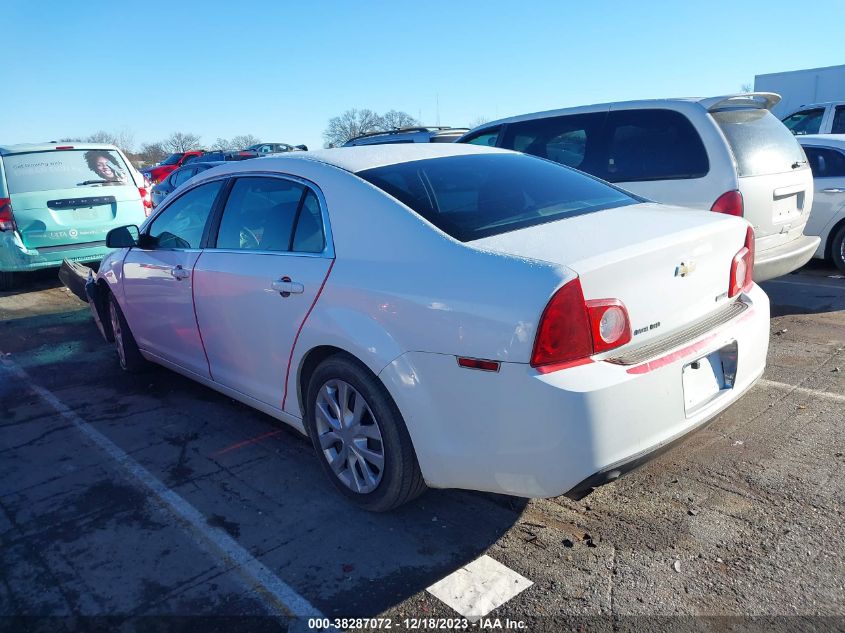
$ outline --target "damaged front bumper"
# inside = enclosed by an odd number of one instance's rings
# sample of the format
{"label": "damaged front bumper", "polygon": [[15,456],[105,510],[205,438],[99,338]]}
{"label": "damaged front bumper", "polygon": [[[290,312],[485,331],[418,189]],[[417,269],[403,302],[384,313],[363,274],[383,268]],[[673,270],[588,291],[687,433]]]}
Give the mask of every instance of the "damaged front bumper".
{"label": "damaged front bumper", "polygon": [[62,262],[59,272],[59,278],[66,287],[77,297],[88,304],[98,329],[105,340],[111,342],[113,338],[106,318],[107,312],[107,291],[97,283],[94,273],[92,269],[77,262],[66,259]]}

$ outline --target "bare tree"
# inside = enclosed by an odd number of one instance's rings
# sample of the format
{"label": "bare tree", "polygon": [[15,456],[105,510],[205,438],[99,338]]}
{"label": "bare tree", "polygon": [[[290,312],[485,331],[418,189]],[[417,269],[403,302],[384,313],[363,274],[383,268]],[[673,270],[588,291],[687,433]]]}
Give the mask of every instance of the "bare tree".
{"label": "bare tree", "polygon": [[744,93],[749,93],[753,92],[753,84],[749,83],[743,83],[740,88],[741,92]]}
{"label": "bare tree", "polygon": [[183,152],[199,148],[200,144],[200,136],[190,133],[174,132],[166,139],[162,143],[163,148],[167,151],[174,152]]}
{"label": "bare tree", "polygon": [[211,145],[211,149],[217,151],[227,150],[233,147],[230,141],[220,137],[218,137],[215,142]]}
{"label": "bare tree", "polygon": [[419,126],[420,122],[407,113],[401,111],[391,110],[380,117],[381,119],[381,129],[386,130],[390,130],[404,127]]}
{"label": "bare tree", "polygon": [[115,145],[117,140],[116,136],[114,134],[101,130],[91,134],[85,138],[85,142],[111,144]]}
{"label": "bare tree", "polygon": [[489,122],[491,120],[488,118],[483,116],[479,116],[469,122],[468,127],[472,129],[479,126]]}
{"label": "bare tree", "polygon": [[251,134],[242,135],[236,136],[231,140],[231,148],[236,149],[243,149],[252,145],[260,143],[260,139]]}
{"label": "bare tree", "polygon": [[376,113],[368,109],[357,109],[353,108],[336,117],[329,120],[328,126],[323,135],[326,147],[339,147],[349,140],[362,134],[382,130],[382,120]]}
{"label": "bare tree", "polygon": [[146,164],[152,164],[157,163],[166,158],[168,151],[163,146],[162,141],[157,143],[145,143],[141,145],[138,155],[138,160]]}
{"label": "bare tree", "polygon": [[134,153],[135,141],[135,135],[133,131],[127,127],[123,126],[118,132],[114,134],[114,144],[126,154]]}

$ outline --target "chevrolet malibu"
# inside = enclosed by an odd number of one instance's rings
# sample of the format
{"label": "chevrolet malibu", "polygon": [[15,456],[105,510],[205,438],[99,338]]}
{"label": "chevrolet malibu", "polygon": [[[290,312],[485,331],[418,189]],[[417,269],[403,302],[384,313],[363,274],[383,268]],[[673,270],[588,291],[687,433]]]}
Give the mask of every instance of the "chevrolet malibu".
{"label": "chevrolet malibu", "polygon": [[747,391],[764,369],[768,340],[769,299],[752,281],[754,235],[744,219],[673,208],[643,200],[578,171],[528,155],[473,145],[423,145],[361,147],[296,153],[215,167],[177,189],[142,226],[114,229],[107,240],[114,250],[84,288],[101,333],[115,344],[121,367],[133,372],[153,361],[294,426],[309,437],[329,478],[341,493],[364,508],[384,512],[433,487],[474,489],[529,497],[580,496],[616,477],[717,415]]}

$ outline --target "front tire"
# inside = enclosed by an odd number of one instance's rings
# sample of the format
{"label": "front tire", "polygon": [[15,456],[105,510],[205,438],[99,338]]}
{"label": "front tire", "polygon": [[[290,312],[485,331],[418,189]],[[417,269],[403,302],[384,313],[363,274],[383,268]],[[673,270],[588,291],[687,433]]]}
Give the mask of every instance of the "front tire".
{"label": "front tire", "polygon": [[841,272],[845,273],[845,225],[842,225],[832,238],[830,252],[831,261]]}
{"label": "front tire", "polygon": [[108,308],[111,327],[114,338],[114,342],[121,368],[130,373],[137,373],[145,370],[150,366],[141,354],[136,342],[114,295],[109,294]]}
{"label": "front tire", "polygon": [[389,511],[417,497],[426,490],[410,437],[400,411],[382,383],[363,365],[344,355],[335,355],[323,361],[311,375],[307,388],[305,425],[324,471],[338,490],[355,504],[364,509],[377,512]]}

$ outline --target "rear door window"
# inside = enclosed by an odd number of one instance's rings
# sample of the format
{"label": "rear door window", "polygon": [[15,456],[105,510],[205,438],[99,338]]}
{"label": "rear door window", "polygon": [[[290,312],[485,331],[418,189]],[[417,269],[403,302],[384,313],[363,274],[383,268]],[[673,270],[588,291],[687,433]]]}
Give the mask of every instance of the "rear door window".
{"label": "rear door window", "polygon": [[715,112],[711,114],[726,138],[736,161],[738,174],[741,177],[790,172],[804,164],[805,156],[799,143],[782,122],[765,109],[740,109]]}
{"label": "rear door window", "polygon": [[611,111],[607,116],[603,137],[606,146],[599,165],[591,172],[610,182],[628,182],[701,178],[709,172],[709,162],[706,150],[700,136],[688,118],[679,112],[662,109],[633,109],[635,110]]}
{"label": "rear door window", "polygon": [[510,149],[555,161],[564,165],[586,171],[591,171],[589,166],[591,157],[606,114],[606,112],[577,115],[569,115],[524,121],[508,125],[501,146]]}
{"label": "rear door window", "polygon": [[824,116],[825,108],[818,108],[797,112],[787,117],[782,121],[786,128],[796,135],[814,134],[818,133]]}
{"label": "rear door window", "polygon": [[845,177],[845,154],[836,150],[824,148],[805,146],[804,150],[806,154],[814,177],[818,178],[831,177]]}
{"label": "rear door window", "polygon": [[836,134],[845,134],[845,106],[836,106],[832,124],[831,133]]}
{"label": "rear door window", "polygon": [[289,251],[299,208],[307,191],[303,185],[286,179],[262,177],[245,177],[237,179],[230,193],[221,218],[216,245],[219,249],[270,251]]}
{"label": "rear door window", "polygon": [[109,150],[94,149],[92,150],[52,150],[41,152],[8,155],[3,158],[8,187],[11,194],[77,188],[96,188],[120,185],[132,184],[130,173],[123,159],[117,152]]}
{"label": "rear door window", "polygon": [[193,168],[182,168],[175,173],[171,179],[171,183],[174,188],[179,186],[193,176],[197,171]]}

